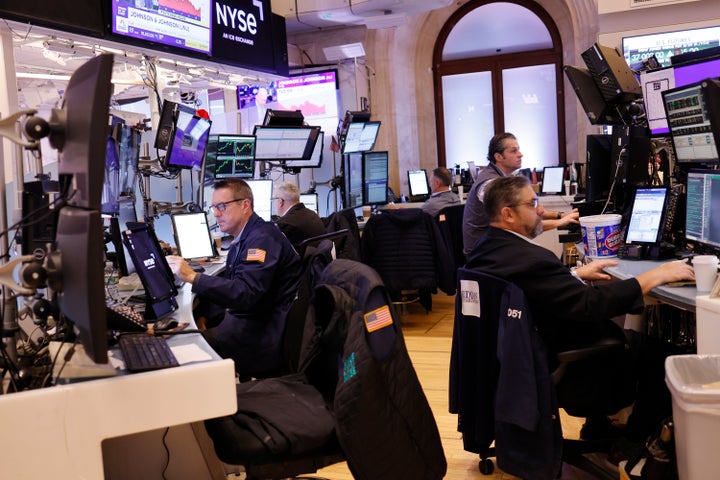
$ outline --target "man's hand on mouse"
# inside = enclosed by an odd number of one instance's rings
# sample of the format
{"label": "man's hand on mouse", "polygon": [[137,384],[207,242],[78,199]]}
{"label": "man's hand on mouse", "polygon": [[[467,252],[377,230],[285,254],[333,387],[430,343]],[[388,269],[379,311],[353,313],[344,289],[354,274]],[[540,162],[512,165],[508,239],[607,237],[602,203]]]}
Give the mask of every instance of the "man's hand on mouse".
{"label": "man's hand on mouse", "polygon": [[197,274],[182,257],[173,255],[165,257],[171,269],[176,276],[183,282],[192,283],[194,279]]}

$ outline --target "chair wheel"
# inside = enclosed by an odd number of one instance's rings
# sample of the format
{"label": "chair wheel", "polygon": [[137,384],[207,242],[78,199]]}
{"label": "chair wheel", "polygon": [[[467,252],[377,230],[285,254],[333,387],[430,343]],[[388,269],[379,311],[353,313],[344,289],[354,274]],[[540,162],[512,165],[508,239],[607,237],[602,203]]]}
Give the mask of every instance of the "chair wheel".
{"label": "chair wheel", "polygon": [[478,464],[479,470],[483,475],[489,475],[493,473],[494,469],[494,464],[492,460],[490,459],[481,459]]}

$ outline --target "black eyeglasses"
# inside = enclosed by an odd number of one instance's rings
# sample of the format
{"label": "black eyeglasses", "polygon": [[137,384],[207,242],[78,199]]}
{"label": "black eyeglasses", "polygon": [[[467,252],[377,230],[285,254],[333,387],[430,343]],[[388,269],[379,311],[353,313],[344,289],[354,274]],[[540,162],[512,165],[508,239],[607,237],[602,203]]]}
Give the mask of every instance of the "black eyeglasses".
{"label": "black eyeglasses", "polygon": [[539,201],[540,200],[536,197],[530,201],[523,202],[516,204],[509,205],[509,207],[514,207],[518,206],[525,205],[529,206],[535,209],[537,209]]}
{"label": "black eyeglasses", "polygon": [[245,198],[240,198],[225,202],[220,202],[216,204],[211,205],[207,208],[214,214],[216,210],[222,213],[226,211],[227,205],[232,203],[242,201],[247,199]]}

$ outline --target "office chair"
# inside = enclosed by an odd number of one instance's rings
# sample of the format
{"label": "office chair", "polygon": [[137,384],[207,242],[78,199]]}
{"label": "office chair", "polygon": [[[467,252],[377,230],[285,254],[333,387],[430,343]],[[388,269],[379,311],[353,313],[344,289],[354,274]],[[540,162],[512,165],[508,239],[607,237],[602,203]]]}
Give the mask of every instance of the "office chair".
{"label": "office chair", "polygon": [[432,294],[440,290],[449,295],[455,294],[453,262],[449,254],[435,218],[418,208],[386,210],[379,214],[372,215],[366,223],[361,241],[362,261],[377,271],[391,295],[393,303],[402,304],[411,301],[419,301],[427,311],[432,310]]}
{"label": "office chair", "polygon": [[361,480],[394,480],[400,478],[439,480],[445,475],[447,466],[437,425],[407,352],[398,319],[390,303],[388,294],[376,272],[359,262],[341,259],[332,262],[324,269],[315,291],[308,318],[314,334],[304,337],[299,368],[300,374],[242,383],[237,386],[238,413],[204,422],[219,459],[229,464],[243,465],[249,478],[281,479],[314,472],[326,465],[346,460],[354,478]]}
{"label": "office chair", "polygon": [[458,204],[445,207],[439,211],[436,218],[447,249],[453,260],[453,271],[455,271],[466,263],[466,258],[463,252],[462,224],[465,204]]}
{"label": "office chair", "polygon": [[[458,289],[450,365],[449,412],[458,414],[458,428],[462,433],[465,450],[480,454],[479,470],[484,474],[492,473],[494,466],[489,457],[495,456],[499,467],[506,472],[523,478],[556,479],[564,461],[603,479],[617,478],[617,472],[609,472],[586,457],[588,453],[608,453],[612,440],[575,440],[563,438],[558,411],[561,406],[574,417],[616,413],[624,405],[611,394],[596,396],[593,402],[581,397],[578,405],[573,405],[572,388],[564,384],[578,374],[567,375],[569,371],[586,360],[593,361],[623,349],[624,342],[614,339],[604,340],[586,348],[557,354],[557,369],[551,371],[545,346],[533,323],[523,292],[515,285],[497,277],[471,269],[459,268],[458,273]],[[561,400],[557,392],[565,388]],[[598,383],[603,379],[592,378]],[[489,448],[494,440],[495,448]]]}

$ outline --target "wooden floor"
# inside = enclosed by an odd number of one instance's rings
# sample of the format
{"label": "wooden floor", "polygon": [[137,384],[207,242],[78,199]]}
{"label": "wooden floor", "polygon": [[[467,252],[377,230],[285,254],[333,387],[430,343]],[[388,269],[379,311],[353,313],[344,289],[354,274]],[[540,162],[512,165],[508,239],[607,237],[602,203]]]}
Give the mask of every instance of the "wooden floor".
{"label": "wooden floor", "polygon": [[[434,414],[441,436],[448,467],[446,480],[469,480],[473,479],[494,480],[506,480],[518,478],[495,469],[494,475],[486,476],[481,474],[478,469],[478,455],[463,450],[461,435],[457,431],[457,416],[448,412],[448,377],[454,309],[454,298],[441,294],[433,297],[433,311],[427,314],[418,303],[407,305],[402,316],[402,325],[406,343],[419,378]],[[339,463],[318,471],[315,477],[333,480],[349,480],[353,479],[345,463]],[[561,413],[564,435],[576,438],[583,420],[569,417]],[[594,478],[567,465],[563,470],[562,480],[589,480]],[[303,478],[313,478],[313,476],[303,476]]]}

